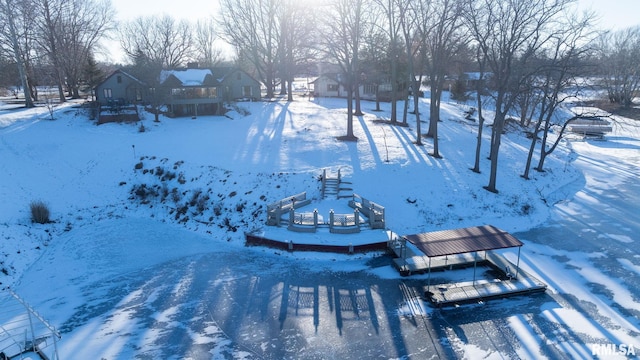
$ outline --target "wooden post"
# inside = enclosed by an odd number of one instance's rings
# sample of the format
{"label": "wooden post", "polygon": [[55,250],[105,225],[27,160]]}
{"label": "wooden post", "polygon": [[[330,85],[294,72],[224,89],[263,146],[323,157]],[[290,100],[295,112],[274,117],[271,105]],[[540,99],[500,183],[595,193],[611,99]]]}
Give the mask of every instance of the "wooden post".
{"label": "wooden post", "polygon": [[314,227],[317,227],[318,225],[318,210],[316,209],[314,209],[313,216]]}
{"label": "wooden post", "polygon": [[334,211],[332,208],[329,213],[329,225],[330,231],[331,233],[333,229],[334,219]]}
{"label": "wooden post", "polygon": [[278,226],[279,228],[281,220],[282,212],[281,204],[279,202],[275,210],[276,222],[276,226]]}
{"label": "wooden post", "polygon": [[323,169],[322,180],[321,193],[323,199],[325,195],[326,179],[326,169]]}
{"label": "wooden post", "polygon": [[354,211],[354,218],[355,226],[358,227],[360,226],[359,219],[360,221],[359,210],[356,208]]}

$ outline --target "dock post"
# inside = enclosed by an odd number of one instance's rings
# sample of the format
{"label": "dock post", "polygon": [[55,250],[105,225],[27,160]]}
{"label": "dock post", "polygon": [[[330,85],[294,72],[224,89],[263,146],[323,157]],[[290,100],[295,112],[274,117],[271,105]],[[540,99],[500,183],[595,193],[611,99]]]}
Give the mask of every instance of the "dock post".
{"label": "dock post", "polygon": [[429,261],[428,276],[427,290],[428,292],[430,291],[431,273],[431,257],[429,257]]}
{"label": "dock post", "polygon": [[517,279],[518,278],[519,268],[520,254],[521,250],[521,246],[519,246],[518,249],[518,256],[517,260],[516,269],[515,279]]}
{"label": "dock post", "polygon": [[473,284],[475,287],[476,279],[476,275],[477,259],[477,252],[478,251],[474,252],[474,269]]}

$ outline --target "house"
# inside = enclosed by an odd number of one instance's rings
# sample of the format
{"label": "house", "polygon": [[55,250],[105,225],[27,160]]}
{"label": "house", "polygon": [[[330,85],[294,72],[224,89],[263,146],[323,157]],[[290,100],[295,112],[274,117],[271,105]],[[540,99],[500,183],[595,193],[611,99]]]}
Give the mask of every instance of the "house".
{"label": "house", "polygon": [[222,97],[224,101],[256,101],[261,99],[261,87],[260,82],[247,73],[237,68],[225,67],[217,67],[212,69],[214,76],[220,85],[222,93]]}
{"label": "house", "polygon": [[318,77],[314,80],[309,83],[313,85],[313,97],[337,97],[346,96],[346,91],[341,83],[341,74],[323,74]]}
{"label": "house", "polygon": [[[342,79],[342,74],[336,73],[338,74],[324,74],[309,83],[313,85],[313,97],[347,97],[347,91],[341,81]],[[369,81],[363,81],[363,83],[359,85],[359,92],[361,100],[376,100],[376,92],[380,101],[391,101],[391,84],[387,82],[377,85]],[[397,90],[398,96],[397,94],[396,99],[401,99],[406,97],[406,84],[401,84]]]}
{"label": "house", "polygon": [[94,89],[97,102],[102,106],[115,106],[139,103],[146,100],[148,86],[143,82],[133,76],[122,70],[116,70],[98,85]]}
{"label": "house", "polygon": [[142,81],[122,70],[116,70],[98,85],[94,89],[97,105],[95,114],[98,124],[110,122],[134,122],[140,119],[138,111],[137,104],[143,103],[147,100],[148,94],[148,86]]}
{"label": "house", "polygon": [[[95,88],[96,98],[103,109],[107,108],[112,113],[122,114],[121,109],[130,104],[154,104],[154,106],[165,106],[169,115],[178,116],[218,115],[224,112],[223,102],[227,101],[248,100],[254,101],[261,99],[261,90],[260,83],[244,71],[236,68],[222,68],[204,69],[198,68],[196,64],[191,64],[187,69],[162,70],[158,77],[158,85],[153,87],[137,79],[131,75],[121,70],[117,70]],[[111,121],[121,121],[116,119]]]}
{"label": "house", "polygon": [[208,69],[189,68],[178,70],[162,70],[160,74],[159,86],[165,96],[164,102],[167,106],[170,113],[175,116],[186,116],[213,115],[221,113],[223,110],[222,103],[223,99],[219,91],[220,84],[214,77],[212,71]]}

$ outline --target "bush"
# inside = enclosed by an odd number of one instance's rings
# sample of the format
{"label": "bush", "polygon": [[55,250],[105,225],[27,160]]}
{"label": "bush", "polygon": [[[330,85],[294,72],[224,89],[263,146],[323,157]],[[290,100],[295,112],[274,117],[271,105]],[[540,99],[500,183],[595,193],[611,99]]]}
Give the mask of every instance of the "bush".
{"label": "bush", "polygon": [[48,206],[44,202],[40,201],[34,201],[30,203],[30,208],[33,222],[41,224],[45,224],[50,222],[50,212]]}

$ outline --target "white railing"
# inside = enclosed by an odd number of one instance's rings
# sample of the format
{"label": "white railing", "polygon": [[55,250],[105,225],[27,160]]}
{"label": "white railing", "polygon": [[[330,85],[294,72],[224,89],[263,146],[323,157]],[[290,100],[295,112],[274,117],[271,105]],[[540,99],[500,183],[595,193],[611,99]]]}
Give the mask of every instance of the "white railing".
{"label": "white railing", "polygon": [[35,310],[10,289],[7,288],[4,299],[0,299],[2,306],[0,312],[0,354],[2,354],[7,358],[21,358],[20,355],[29,352],[36,352],[43,358],[54,360],[59,360],[57,345],[57,341],[61,336],[59,332]]}

